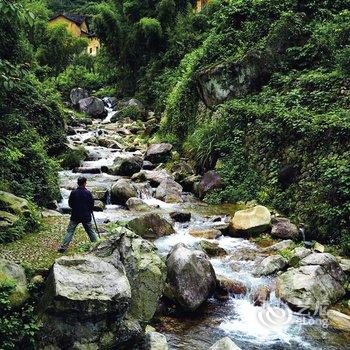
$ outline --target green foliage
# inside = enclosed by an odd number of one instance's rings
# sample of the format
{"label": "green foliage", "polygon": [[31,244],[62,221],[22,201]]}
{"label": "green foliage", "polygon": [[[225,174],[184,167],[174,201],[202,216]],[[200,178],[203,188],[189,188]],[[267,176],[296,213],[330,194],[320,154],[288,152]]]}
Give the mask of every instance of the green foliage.
{"label": "green foliage", "polygon": [[91,71],[83,65],[69,65],[64,71],[57,76],[55,80],[55,84],[57,88],[68,101],[70,92],[73,88],[80,87],[85,89],[88,91],[93,91],[98,89],[102,86],[99,75]]}
{"label": "green foliage", "polygon": [[39,329],[38,321],[34,311],[34,304],[33,299],[31,299],[19,307],[13,307],[9,297],[16,287],[15,281],[1,279],[0,283],[0,345],[1,349],[8,350],[21,348],[30,349],[35,349],[35,337]]}
{"label": "green foliage", "polygon": [[[155,101],[164,111],[160,136],[177,140],[176,145],[183,149],[196,163],[199,173],[214,168],[222,175],[225,185],[223,189],[212,192],[205,200],[215,203],[256,200],[274,207],[297,222],[303,222],[307,224],[309,238],[343,244],[344,252],[349,248],[348,238],[350,198],[348,191],[350,175],[348,174],[350,149],[349,138],[349,89],[347,79],[349,60],[350,21],[347,1],[317,3],[313,1],[298,2],[292,1],[251,1],[222,3],[213,1],[196,19],[206,33],[206,38],[201,46],[187,51],[178,68],[172,70],[164,69],[164,73],[156,81],[168,83],[166,103]],[[259,83],[254,88],[232,96],[231,100],[214,107],[210,110],[204,107],[197,92],[198,76],[203,71],[214,72],[217,66],[233,69],[245,67],[244,75],[259,72]],[[293,170],[292,180],[285,182],[282,177],[282,170],[289,167]],[[174,42],[183,37],[188,40],[190,35],[175,33]],[[228,73],[224,86],[235,84]]]}
{"label": "green foliage", "polygon": [[139,107],[137,106],[128,106],[124,108],[119,112],[118,113],[118,119],[129,118],[133,120],[139,120],[141,119],[143,115]]}
{"label": "green foliage", "polygon": [[82,162],[86,159],[87,155],[87,153],[83,146],[78,148],[74,149],[69,148],[61,155],[59,159],[61,166],[65,169],[73,169],[80,166]]}
{"label": "green foliage", "polygon": [[42,65],[48,65],[52,70],[53,74],[57,74],[63,71],[73,59],[77,55],[81,53],[87,46],[87,39],[83,38],[77,38],[68,32],[65,24],[55,24],[47,27],[42,42],[43,42],[37,53],[38,62]]}

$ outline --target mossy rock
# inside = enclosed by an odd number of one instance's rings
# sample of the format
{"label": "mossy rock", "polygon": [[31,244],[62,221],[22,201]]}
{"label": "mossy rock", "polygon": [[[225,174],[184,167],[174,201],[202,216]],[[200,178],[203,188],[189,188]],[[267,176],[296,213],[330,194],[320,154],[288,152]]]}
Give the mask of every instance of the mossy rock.
{"label": "mossy rock", "polygon": [[8,298],[12,306],[19,306],[23,304],[27,300],[29,296],[27,289],[27,281],[24,268],[17,264],[13,262],[9,261],[5,259],[0,259],[0,286],[4,285],[13,287],[9,294]]}

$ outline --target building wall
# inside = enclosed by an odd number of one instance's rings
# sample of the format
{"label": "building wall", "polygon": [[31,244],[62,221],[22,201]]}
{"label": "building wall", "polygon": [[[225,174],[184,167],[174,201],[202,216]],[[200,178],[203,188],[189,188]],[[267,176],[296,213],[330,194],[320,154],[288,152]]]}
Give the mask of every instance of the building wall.
{"label": "building wall", "polygon": [[60,16],[50,21],[50,24],[65,24],[67,27],[68,32],[69,32],[76,37],[82,36],[81,35],[81,29],[78,25],[62,16]]}
{"label": "building wall", "polygon": [[91,56],[96,56],[101,46],[100,42],[98,38],[94,37],[95,38],[91,38],[88,46],[87,49],[88,54],[93,55]]}
{"label": "building wall", "polygon": [[207,3],[211,0],[196,0],[195,7],[196,12],[200,12],[202,10],[206,3]]}

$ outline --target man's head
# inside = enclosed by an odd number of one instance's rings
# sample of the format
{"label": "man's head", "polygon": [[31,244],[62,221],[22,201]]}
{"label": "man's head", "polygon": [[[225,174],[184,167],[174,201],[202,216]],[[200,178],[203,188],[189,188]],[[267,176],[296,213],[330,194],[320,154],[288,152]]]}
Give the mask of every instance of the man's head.
{"label": "man's head", "polygon": [[84,177],[79,177],[77,181],[78,185],[78,186],[85,187],[87,182],[87,179]]}

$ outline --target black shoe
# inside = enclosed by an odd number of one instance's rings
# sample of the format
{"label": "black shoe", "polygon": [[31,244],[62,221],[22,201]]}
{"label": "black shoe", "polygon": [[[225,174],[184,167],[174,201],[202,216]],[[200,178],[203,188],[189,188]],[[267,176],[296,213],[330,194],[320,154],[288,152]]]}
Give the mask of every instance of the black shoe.
{"label": "black shoe", "polygon": [[60,253],[65,253],[67,249],[62,247],[60,247],[57,251]]}

